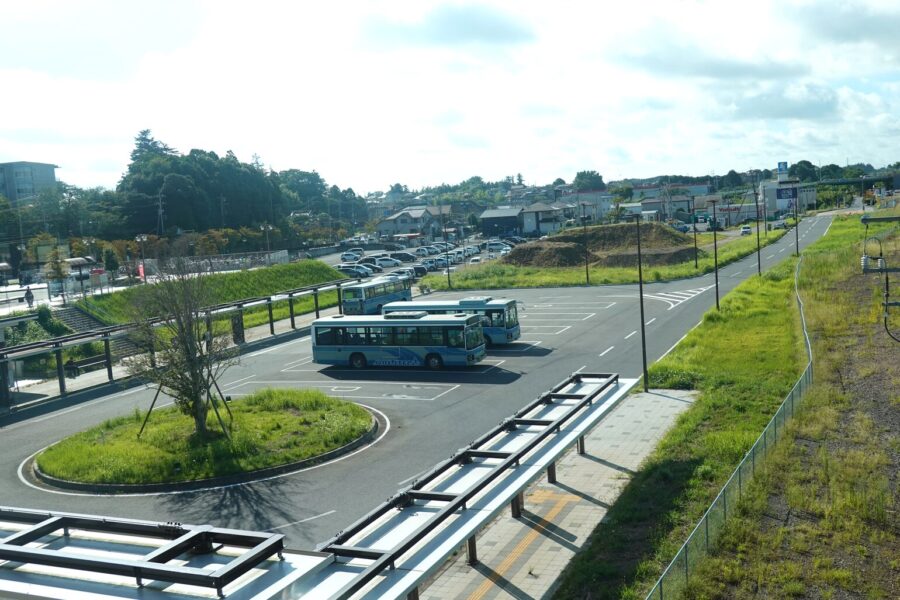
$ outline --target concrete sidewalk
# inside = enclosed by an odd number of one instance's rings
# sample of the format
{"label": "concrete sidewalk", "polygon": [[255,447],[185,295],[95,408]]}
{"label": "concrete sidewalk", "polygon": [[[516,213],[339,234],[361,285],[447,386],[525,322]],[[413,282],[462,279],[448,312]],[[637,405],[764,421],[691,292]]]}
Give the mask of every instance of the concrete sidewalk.
{"label": "concrete sidewalk", "polygon": [[652,390],[629,396],[587,436],[584,456],[570,450],[557,464],[557,483],[550,484],[543,480],[526,491],[524,507],[521,518],[512,518],[509,513],[497,519],[482,531],[477,540],[479,564],[468,566],[465,549],[429,582],[419,587],[422,600],[465,599],[469,600],[545,598],[550,596],[559,575],[571,559],[585,544],[590,534],[606,514],[632,476],[680,414],[693,404],[696,392]]}

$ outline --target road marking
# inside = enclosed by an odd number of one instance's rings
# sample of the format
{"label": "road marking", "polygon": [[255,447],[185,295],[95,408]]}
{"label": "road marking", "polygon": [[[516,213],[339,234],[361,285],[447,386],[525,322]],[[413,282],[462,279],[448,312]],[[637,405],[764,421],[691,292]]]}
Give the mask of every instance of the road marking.
{"label": "road marking", "polygon": [[585,321],[595,316],[597,314],[595,313],[590,313],[588,316],[583,318],[582,321]]}
{"label": "road marking", "polygon": [[265,349],[254,352],[246,355],[247,358],[254,357],[276,350],[281,348],[285,346],[309,340],[309,336],[307,336],[299,339],[281,343],[275,345],[270,348]]}
{"label": "road marking", "polygon": [[773,252],[773,254],[767,256],[764,258],[769,259],[774,258],[776,256]]}
{"label": "road marking", "polygon": [[600,357],[602,357],[615,348],[613,347],[615,346],[611,346],[598,355]]}
{"label": "road marking", "polygon": [[786,249],[787,248],[783,248],[779,250],[778,253],[781,253],[785,251]]}
{"label": "road marking", "polygon": [[741,271],[739,271],[731,275],[732,278],[737,277],[743,272]]}
{"label": "road marking", "polygon": [[101,398],[72,407],[68,409],[32,419],[28,419],[16,424],[13,424],[4,428],[5,430],[9,431],[21,428],[33,423],[37,423],[68,414],[76,411],[99,403],[133,394],[145,390],[151,389],[149,386],[145,385],[113,395]]}
{"label": "road marking", "polygon": [[[185,494],[194,494],[206,491],[235,488],[262,483],[283,478],[300,473],[320,469],[332,464],[346,460],[376,445],[388,434],[391,428],[391,422],[385,413],[365,404],[357,403],[362,407],[370,411],[378,413],[385,423],[384,431],[372,442],[330,461],[284,473],[251,481],[197,489],[144,493],[132,493],[116,494],[115,497],[138,497],[161,496],[173,496]],[[95,497],[112,497],[112,494],[98,494],[64,491],[44,488],[34,485],[23,476],[24,465],[31,459],[45,450],[48,446],[38,450],[24,459],[20,464],[17,470],[18,477],[21,483],[33,489],[47,493],[64,496]]]}
{"label": "road marking", "polygon": [[653,323],[656,319],[655,317],[645,323],[646,326],[648,326]]}
{"label": "road marking", "polygon": [[499,353],[520,354],[527,352],[532,349],[536,347],[542,343],[542,341],[531,341],[527,342],[521,341],[519,343],[529,344],[525,348],[511,349],[501,349],[503,348],[495,349],[491,349],[490,353],[495,354]]}
{"label": "road marking", "polygon": [[306,356],[297,360],[289,362],[284,364],[284,367],[289,367],[295,365],[302,364],[306,364],[312,360],[312,355]]}
{"label": "road marking", "polygon": [[333,514],[337,511],[335,510],[330,510],[330,511],[317,515],[282,525],[270,528],[263,531],[275,531],[284,528],[299,524],[305,523],[319,518]]}
{"label": "road marking", "polygon": [[685,334],[677,341],[667,350],[662,354],[658,360],[660,360],[666,356],[683,340],[687,337],[687,334]]}
{"label": "road marking", "polygon": [[587,365],[584,365],[575,371],[574,372],[575,374],[579,373],[584,369],[585,369]]}
{"label": "road marking", "polygon": [[633,331],[627,335],[626,335],[624,339],[626,339],[626,340],[633,336],[637,333],[636,329],[635,331]]}
{"label": "road marking", "polygon": [[[529,335],[559,335],[563,333],[572,327],[571,325],[564,326],[548,325],[528,325]],[[556,328],[560,330],[555,332],[549,332],[546,333],[530,331],[533,329],[537,329],[540,328]]]}

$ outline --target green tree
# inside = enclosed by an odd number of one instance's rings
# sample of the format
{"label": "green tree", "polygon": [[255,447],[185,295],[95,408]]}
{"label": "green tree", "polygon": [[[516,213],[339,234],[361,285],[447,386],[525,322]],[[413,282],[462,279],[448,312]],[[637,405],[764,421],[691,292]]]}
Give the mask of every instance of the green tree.
{"label": "green tree", "polygon": [[815,166],[808,160],[802,160],[791,165],[788,172],[789,176],[798,179],[802,182],[812,182],[818,180],[818,172]]}
{"label": "green tree", "polygon": [[605,190],[606,186],[601,175],[596,171],[591,170],[589,171],[581,171],[577,173],[573,181],[573,185],[576,191],[586,191]]}
{"label": "green tree", "polygon": [[743,181],[740,175],[736,171],[732,169],[727,172],[723,179],[723,188],[735,188],[743,186]]}
{"label": "green tree", "polygon": [[564,179],[558,177],[554,180],[552,185],[554,186],[565,185],[566,183]]}
{"label": "green tree", "polygon": [[[128,367],[131,374],[158,386],[162,392],[170,396],[183,414],[192,417],[194,424],[194,434],[202,441],[209,436],[206,422],[208,410],[215,401],[214,384],[228,368],[236,363],[236,353],[230,349],[225,328],[208,327],[207,314],[203,309],[215,303],[209,277],[195,277],[182,257],[168,260],[169,267],[161,272],[157,283],[145,286],[135,306],[134,320],[139,323],[132,335],[133,341],[146,351],[133,357]],[[159,315],[167,317],[156,327],[146,320],[147,315]]]}
{"label": "green tree", "polygon": [[838,179],[842,178],[843,174],[843,169],[839,166],[835,164],[829,164],[824,166],[820,168],[821,179],[825,180],[830,179]]}
{"label": "green tree", "polygon": [[523,185],[524,181],[524,179],[521,173],[517,173],[516,178],[516,184],[519,185]]}
{"label": "green tree", "polygon": [[113,248],[107,248],[103,250],[103,261],[105,270],[114,278],[118,270],[120,265],[118,256]]}
{"label": "green tree", "polygon": [[54,246],[48,257],[48,260],[44,267],[44,275],[47,280],[59,282],[62,286],[62,292],[63,304],[66,305],[65,280],[68,276],[69,270],[68,264],[62,258],[58,248]]}

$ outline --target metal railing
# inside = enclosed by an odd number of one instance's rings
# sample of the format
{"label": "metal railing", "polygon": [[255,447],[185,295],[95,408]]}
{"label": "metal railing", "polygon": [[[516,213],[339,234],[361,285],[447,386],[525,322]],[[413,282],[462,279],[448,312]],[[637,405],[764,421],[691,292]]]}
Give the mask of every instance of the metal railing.
{"label": "metal railing", "polygon": [[760,435],[741,461],[647,596],[646,600],[662,600],[679,597],[696,567],[714,546],[727,520],[736,513],[738,503],[743,497],[744,489],[759,469],[764,468],[765,460],[786,429],[787,424],[794,416],[803,396],[813,382],[812,352],[803,311],[803,303],[800,297],[798,281],[801,258],[795,270],[795,291],[799,307],[808,358],[808,362],[803,372]]}

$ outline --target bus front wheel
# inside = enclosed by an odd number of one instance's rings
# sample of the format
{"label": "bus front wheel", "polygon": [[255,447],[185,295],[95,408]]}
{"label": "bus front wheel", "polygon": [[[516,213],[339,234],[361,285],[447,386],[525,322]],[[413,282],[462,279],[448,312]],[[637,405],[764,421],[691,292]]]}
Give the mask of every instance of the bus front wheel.
{"label": "bus front wheel", "polygon": [[426,365],[428,369],[435,370],[440,370],[443,366],[443,362],[440,356],[436,354],[429,354],[426,358]]}
{"label": "bus front wheel", "polygon": [[356,369],[360,369],[365,368],[367,363],[366,359],[364,355],[360,353],[355,353],[351,355],[349,362],[352,368]]}

